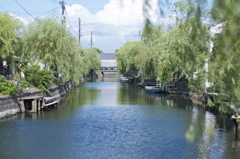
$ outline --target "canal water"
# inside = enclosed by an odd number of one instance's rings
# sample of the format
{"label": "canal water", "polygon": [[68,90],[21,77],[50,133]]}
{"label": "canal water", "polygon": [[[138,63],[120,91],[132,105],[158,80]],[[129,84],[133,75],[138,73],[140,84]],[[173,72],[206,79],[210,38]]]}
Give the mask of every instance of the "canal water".
{"label": "canal water", "polygon": [[0,120],[0,158],[3,159],[193,159],[197,158],[224,159],[234,159],[240,158],[240,144],[239,139],[235,136],[233,123],[228,117],[220,115],[215,115],[191,103],[189,99],[183,96],[166,94],[150,94],[146,92],[141,88],[134,85],[117,82],[111,78],[100,80],[101,81],[82,83],[73,89],[59,108],[49,111],[42,112],[38,114],[21,114],[8,118]]}

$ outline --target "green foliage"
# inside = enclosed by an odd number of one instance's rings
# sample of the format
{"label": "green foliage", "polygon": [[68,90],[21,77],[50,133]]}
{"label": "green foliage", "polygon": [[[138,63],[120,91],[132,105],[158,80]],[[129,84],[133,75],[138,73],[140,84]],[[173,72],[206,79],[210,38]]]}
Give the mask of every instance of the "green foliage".
{"label": "green foliage", "polygon": [[99,57],[98,51],[94,48],[88,48],[83,50],[83,55],[84,59],[83,59],[86,66],[86,70],[85,68],[86,71],[83,73],[86,75],[90,72],[88,71],[95,70],[99,70],[101,66],[100,55]]}
{"label": "green foliage", "polygon": [[[146,48],[143,42],[129,42],[125,44],[124,47],[120,48],[116,53],[117,60],[118,66],[119,71],[124,74],[128,72],[128,71],[135,72],[150,74],[151,75],[152,68],[150,70],[151,62],[146,60],[150,59],[150,60],[152,59],[145,55],[144,52]],[[149,71],[149,72],[147,71],[148,69]]]}
{"label": "green foliage", "polygon": [[[209,49],[207,42],[209,38],[208,27],[203,24],[199,18],[195,13],[197,7],[195,7],[190,3],[186,3],[190,6],[185,8],[183,4],[180,3],[175,5],[180,7],[180,11],[185,11],[184,13],[188,15],[188,19],[183,19],[179,21],[179,25],[172,30],[164,31],[162,26],[156,26],[152,25],[149,21],[146,21],[145,26],[141,34],[142,38],[142,42],[134,42],[128,43],[123,47],[117,51],[118,69],[123,73],[130,70],[141,73],[147,77],[154,75],[160,78],[161,83],[169,82],[172,77],[176,74],[180,74],[180,76],[184,76],[188,75],[191,85],[198,87],[203,85],[205,81],[204,70],[203,70],[206,58],[210,56],[208,51]],[[198,72],[197,76],[193,79],[194,72]]]}
{"label": "green foliage", "polygon": [[31,66],[24,66],[22,69],[23,73],[25,74],[25,78],[23,78],[21,82],[21,86],[27,88],[25,87],[33,86],[39,89],[45,94],[45,93],[49,93],[48,88],[48,87],[52,85],[53,83],[52,81],[56,80],[56,78],[52,76],[53,72],[54,71],[48,70],[45,68],[41,70],[39,65],[33,65]]}
{"label": "green foliage", "polygon": [[23,78],[20,82],[21,89],[22,88],[26,88],[31,86],[31,85],[28,81]]}
{"label": "green foliage", "polygon": [[[132,70],[145,74],[158,76],[162,83],[168,82],[175,74],[180,74],[180,77],[188,76],[188,82],[192,92],[203,92],[204,90],[206,78],[205,68],[206,59],[209,59],[210,67],[209,80],[214,83],[212,90],[219,93],[226,94],[228,99],[236,106],[240,106],[240,74],[238,70],[240,70],[240,65],[239,61],[240,57],[240,11],[239,9],[240,1],[234,0],[215,0],[211,13],[214,22],[222,24],[222,32],[213,38],[211,39],[211,35],[209,31],[209,27],[203,24],[201,16],[205,16],[208,14],[203,7],[206,4],[204,0],[189,0],[187,1],[181,1],[174,4],[180,15],[175,27],[170,30],[165,30],[160,26],[155,26],[151,24],[149,20],[146,20],[145,26],[141,34],[142,38],[142,42],[134,42],[128,43],[117,52],[117,58],[119,70],[123,73]],[[209,52],[209,43],[210,39],[214,42],[214,46],[213,53]],[[225,106],[221,106],[222,111],[226,111]],[[145,8],[148,6],[146,1]]]}
{"label": "green foliage", "polygon": [[43,63],[58,73],[62,76],[64,81],[68,80],[72,80],[74,82],[78,84],[83,75],[89,73],[90,69],[98,69],[100,64],[100,59],[96,55],[98,50],[94,49],[94,53],[86,54],[78,43],[76,38],[72,36],[70,32],[66,27],[66,26],[62,24],[61,20],[55,17],[50,17],[52,18],[47,18],[39,19],[29,24],[25,31],[24,30],[24,35],[22,39],[24,42],[24,48],[22,56],[22,59],[30,61],[35,61]]}
{"label": "green foliage", "polygon": [[50,65],[55,67],[56,63],[59,59],[54,57],[58,55],[60,55],[63,43],[61,43],[64,38],[59,38],[66,34],[66,30],[62,24],[55,18],[45,18],[43,19],[39,19],[29,24],[24,33],[23,40],[25,41],[25,45],[24,49],[23,56],[28,58],[34,58],[34,60],[40,60]]}
{"label": "green foliage", "polygon": [[98,53],[103,53],[103,51],[98,48],[94,48],[96,47],[92,48],[94,50]]}
{"label": "green foliage", "polygon": [[18,19],[4,12],[0,12],[0,58],[5,59],[8,57],[10,57],[15,54],[16,44],[17,44],[19,40],[18,41],[19,30],[21,29],[22,25]]}
{"label": "green foliage", "polygon": [[229,100],[235,105],[239,108],[240,98],[240,73],[239,75],[240,65],[239,61],[240,55],[240,39],[239,41],[240,33],[240,13],[239,9],[240,1],[234,0],[226,0],[220,1],[214,0],[214,6],[212,10],[211,14],[216,22],[222,24],[222,31],[212,39],[214,43],[213,55],[211,59],[211,79],[214,84],[214,91],[226,94]]}
{"label": "green foliage", "polygon": [[1,82],[0,87],[0,93],[4,94],[5,95],[14,95],[15,93],[18,89],[18,87],[11,81],[5,80],[7,79],[3,78],[5,77],[0,75],[0,84]]}
{"label": "green foliage", "polygon": [[19,73],[15,73],[12,78],[14,79],[12,80],[19,81],[20,79],[20,74]]}

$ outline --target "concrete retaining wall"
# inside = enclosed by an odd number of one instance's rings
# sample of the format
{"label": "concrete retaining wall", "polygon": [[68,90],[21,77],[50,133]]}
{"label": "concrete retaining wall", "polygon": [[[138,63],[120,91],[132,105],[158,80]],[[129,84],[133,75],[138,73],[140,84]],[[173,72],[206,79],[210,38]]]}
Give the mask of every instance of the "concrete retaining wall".
{"label": "concrete retaining wall", "polygon": [[[26,90],[14,97],[10,96],[0,96],[0,118],[3,118],[9,116],[14,115],[21,112],[20,105],[18,98],[23,97],[32,96],[36,96],[41,95],[41,91],[32,91]],[[51,96],[55,97],[60,98],[64,96],[71,90],[72,86],[71,82],[67,82],[63,85],[59,85],[58,87],[50,88]]]}
{"label": "concrete retaining wall", "polygon": [[71,82],[67,82],[63,85],[60,85],[57,87],[49,89],[51,93],[51,97],[52,96],[57,98],[65,96],[70,90],[71,90],[72,86]]}
{"label": "concrete retaining wall", "polygon": [[16,97],[4,96],[5,97],[0,97],[0,118],[1,118],[12,115],[16,114],[20,112],[20,107],[19,107],[20,105]]}

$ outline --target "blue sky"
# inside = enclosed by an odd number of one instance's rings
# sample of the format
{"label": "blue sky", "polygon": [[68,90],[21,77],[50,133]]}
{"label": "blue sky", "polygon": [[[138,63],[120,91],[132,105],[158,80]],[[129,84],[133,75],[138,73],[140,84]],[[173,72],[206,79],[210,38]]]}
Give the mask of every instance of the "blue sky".
{"label": "blue sky", "polygon": [[[102,50],[106,53],[113,53],[127,42],[132,41],[137,41],[141,39],[138,35],[143,26],[144,19],[142,7],[143,3],[143,0],[65,0],[66,12],[69,21],[67,21],[67,26],[71,31],[73,36],[78,37],[78,18],[81,18],[81,36],[82,34],[81,43],[82,47],[86,48],[90,47],[91,32],[93,33],[92,35],[93,47],[96,47]],[[55,15],[61,17],[61,7],[58,0],[17,0],[17,2],[14,0],[1,0],[0,11],[6,11],[11,14],[13,14],[23,21],[26,25],[33,21],[34,21],[34,17],[43,17]],[[169,4],[178,0],[171,0],[168,5],[166,4],[161,6],[165,11],[167,17],[161,18],[159,16],[158,0],[149,0],[152,7],[150,14],[151,15],[150,19],[156,23],[161,23],[174,24],[175,18],[175,14],[173,5]],[[29,12],[33,17],[32,17],[26,12]],[[24,8],[24,9],[20,6],[21,4]]]}

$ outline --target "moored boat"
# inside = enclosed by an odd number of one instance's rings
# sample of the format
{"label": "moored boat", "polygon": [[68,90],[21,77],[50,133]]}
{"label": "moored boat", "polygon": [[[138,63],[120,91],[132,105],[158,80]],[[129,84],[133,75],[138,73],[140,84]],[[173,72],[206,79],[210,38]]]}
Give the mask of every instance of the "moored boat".
{"label": "moored boat", "polygon": [[158,93],[163,93],[164,91],[161,86],[145,86],[145,90],[149,92]]}

